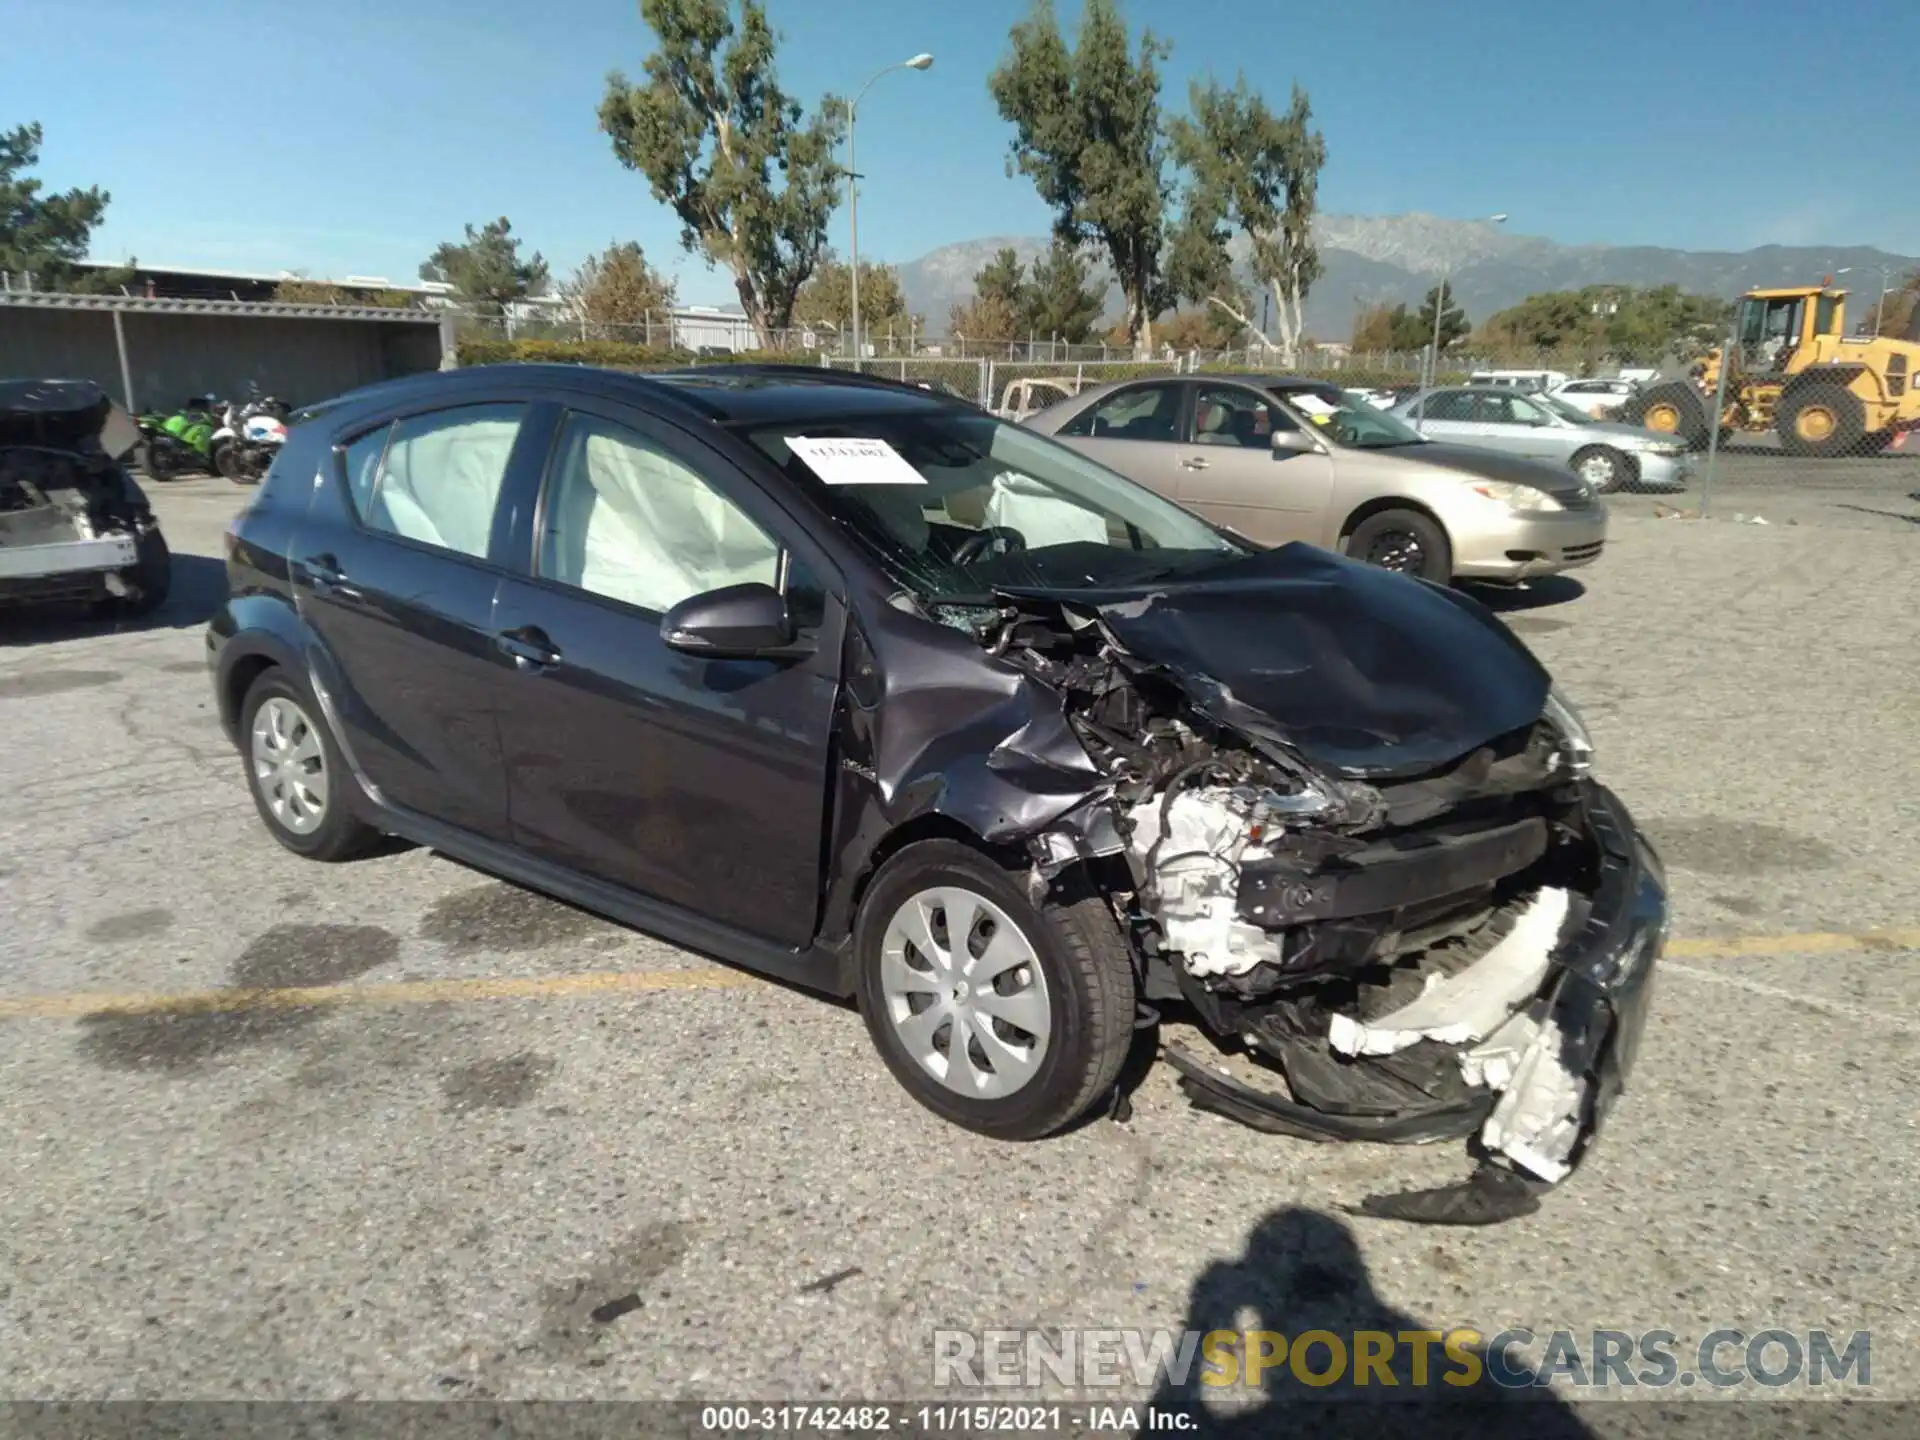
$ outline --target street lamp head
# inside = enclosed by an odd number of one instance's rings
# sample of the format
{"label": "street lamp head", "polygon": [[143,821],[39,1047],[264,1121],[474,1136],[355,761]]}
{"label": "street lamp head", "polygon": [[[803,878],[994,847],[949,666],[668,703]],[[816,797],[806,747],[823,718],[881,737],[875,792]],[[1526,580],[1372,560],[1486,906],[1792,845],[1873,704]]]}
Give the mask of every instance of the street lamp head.
{"label": "street lamp head", "polygon": [[933,54],[922,52],[904,62],[905,67],[920,71],[924,71],[930,68],[934,61]]}

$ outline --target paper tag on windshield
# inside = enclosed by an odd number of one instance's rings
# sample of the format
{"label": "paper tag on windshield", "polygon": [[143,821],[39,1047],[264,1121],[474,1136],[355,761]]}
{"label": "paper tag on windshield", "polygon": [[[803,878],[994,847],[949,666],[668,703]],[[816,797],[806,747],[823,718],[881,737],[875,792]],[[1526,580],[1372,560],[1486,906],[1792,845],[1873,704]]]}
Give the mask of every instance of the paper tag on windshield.
{"label": "paper tag on windshield", "polygon": [[925,486],[927,480],[911,467],[899,453],[883,440],[871,438],[815,438],[794,436],[786,438],[787,445],[822,481],[830,485],[892,484]]}
{"label": "paper tag on windshield", "polygon": [[1296,408],[1309,415],[1318,418],[1330,417],[1338,413],[1338,408],[1320,396],[1309,392],[1297,392],[1289,397]]}

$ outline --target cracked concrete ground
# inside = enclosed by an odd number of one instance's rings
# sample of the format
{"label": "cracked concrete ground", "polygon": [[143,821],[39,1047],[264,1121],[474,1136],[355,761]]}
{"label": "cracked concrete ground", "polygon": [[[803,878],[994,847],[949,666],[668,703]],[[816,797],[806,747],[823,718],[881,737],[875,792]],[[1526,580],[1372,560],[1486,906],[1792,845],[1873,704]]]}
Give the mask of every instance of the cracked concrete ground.
{"label": "cracked concrete ground", "polygon": [[[1733,458],[1714,508],[1780,522],[1655,520],[1650,500],[1623,501],[1606,558],[1574,580],[1492,598],[1588,711],[1605,773],[1665,849],[1676,894],[1676,936],[1698,942],[1663,973],[1634,1081],[1589,1164],[1535,1216],[1491,1231],[1441,1231],[1347,1217],[1363,1194],[1462,1174],[1458,1150],[1309,1146],[1190,1112],[1163,1065],[1145,1075],[1128,1125],[1099,1121],[1041,1145],[1000,1145],[937,1123],[893,1085],[852,1011],[760,982],[416,850],[333,868],[297,861],[261,834],[202,676],[201,620],[220,587],[218,534],[239,497],[221,482],[183,482],[154,497],[182,565],[177,600],[149,627],[122,634],[43,620],[0,625],[0,1130],[0,1396],[85,1398],[928,1397],[935,1328],[1398,1325],[1672,1330],[1685,1346],[1715,1327],[1873,1330],[1875,1394],[1919,1397],[1913,1076],[1920,995],[1910,928],[1920,924],[1918,525],[1868,514],[1919,515],[1920,464],[1884,462],[1845,484],[1792,486],[1779,461]],[[72,996],[387,985],[386,1000],[108,1015]],[[1906,937],[1743,953],[1734,936],[1900,930]],[[1638,1429],[1638,1406],[1586,1418],[1601,1434]]]}

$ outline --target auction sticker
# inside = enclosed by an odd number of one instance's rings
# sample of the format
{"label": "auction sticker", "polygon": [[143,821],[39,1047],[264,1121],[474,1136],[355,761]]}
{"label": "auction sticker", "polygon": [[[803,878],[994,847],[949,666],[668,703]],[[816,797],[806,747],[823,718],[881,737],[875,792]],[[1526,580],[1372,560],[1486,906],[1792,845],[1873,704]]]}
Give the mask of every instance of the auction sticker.
{"label": "auction sticker", "polygon": [[873,438],[815,438],[795,436],[787,438],[786,444],[821,480],[830,485],[858,485],[875,484],[924,485],[928,482],[886,441]]}

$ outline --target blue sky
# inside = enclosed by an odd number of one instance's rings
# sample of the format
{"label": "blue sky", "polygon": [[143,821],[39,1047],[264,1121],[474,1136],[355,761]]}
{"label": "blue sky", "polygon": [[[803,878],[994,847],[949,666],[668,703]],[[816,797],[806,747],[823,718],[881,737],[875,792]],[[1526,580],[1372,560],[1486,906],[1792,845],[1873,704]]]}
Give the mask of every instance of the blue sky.
{"label": "blue sky", "polygon": [[[613,157],[593,118],[608,69],[638,70],[651,45],[634,0],[339,0],[298,6],[257,0],[91,0],[83,44],[74,44],[74,0],[0,0],[0,28],[8,53],[0,125],[37,118],[47,129],[41,174],[50,184],[102,183],[115,197],[95,255],[154,263],[411,279],[436,242],[501,213],[562,272],[612,239],[635,239],[679,276],[685,301],[730,300],[727,280],[677,249],[677,223]],[[1309,92],[1329,148],[1321,207],[1340,213],[1511,214],[1510,230],[1562,241],[1736,249],[1766,244],[1869,244],[1905,254],[1920,251],[1920,166],[1911,160],[1920,114],[1911,61],[1920,26],[1914,0],[1602,0],[1584,5],[1416,0],[1129,0],[1126,13],[1174,42],[1164,103],[1183,106],[1189,77],[1245,70],[1280,103],[1296,78]],[[828,88],[846,94],[879,67],[924,49],[938,57],[931,72],[888,75],[861,105],[862,257],[901,261],[953,240],[1044,231],[1048,219],[1025,180],[1004,176],[1007,135],[984,84],[1027,0],[771,0],[783,84],[810,102]],[[1070,23],[1079,0],[1059,0]]]}

